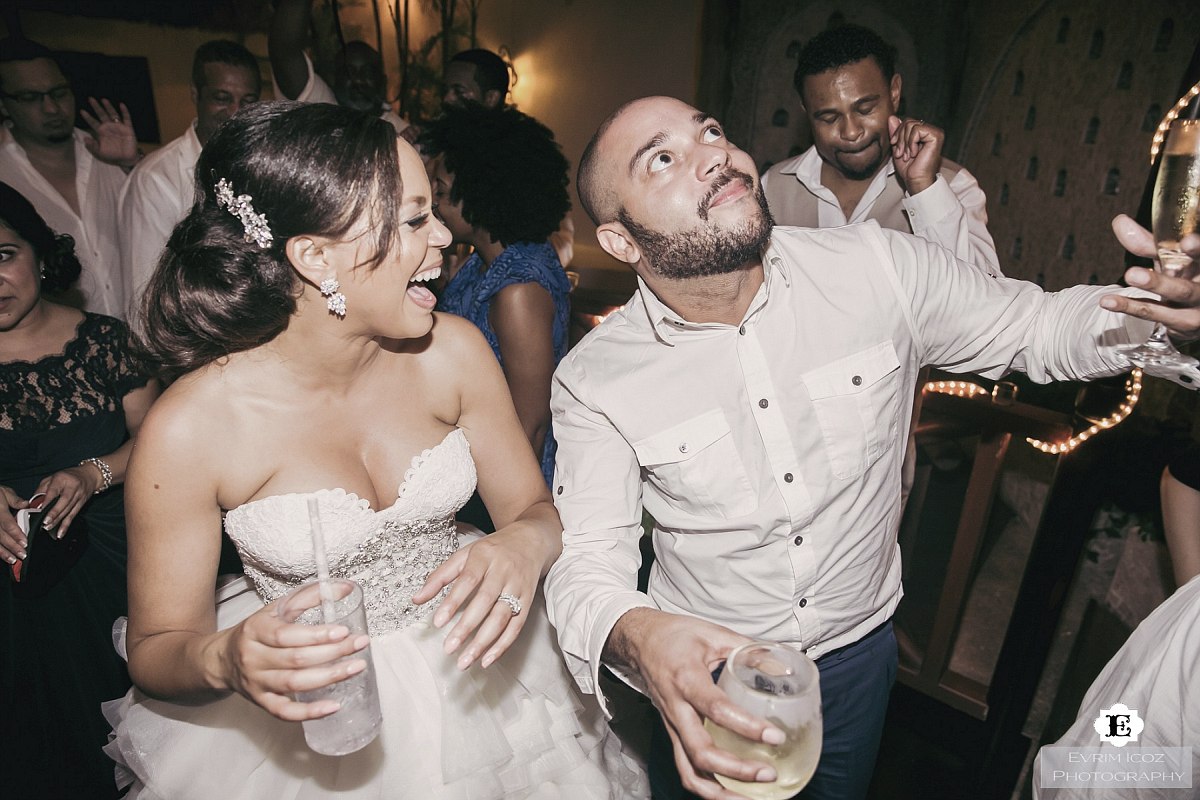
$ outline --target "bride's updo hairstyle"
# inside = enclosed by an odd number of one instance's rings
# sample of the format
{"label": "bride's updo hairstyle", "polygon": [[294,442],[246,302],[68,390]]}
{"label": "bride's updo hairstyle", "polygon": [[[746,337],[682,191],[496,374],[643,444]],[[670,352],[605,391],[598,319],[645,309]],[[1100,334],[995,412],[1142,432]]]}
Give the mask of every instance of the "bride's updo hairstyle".
{"label": "bride's updo hairstyle", "polygon": [[[377,116],[330,104],[279,102],[252,105],[223,124],[204,147],[195,170],[196,200],[186,217],[175,227],[143,297],[141,347],[150,363],[160,364],[163,377],[171,379],[227,355],[263,345],[286,329],[302,290],[301,280],[286,257],[287,240],[301,234],[341,239],[362,219],[376,242],[374,256],[360,267],[375,268],[397,243],[401,192],[395,128]],[[218,204],[218,183],[224,181],[236,199],[246,195],[253,214],[265,217],[266,227],[242,222],[248,215]],[[269,230],[269,238],[250,235]]]}

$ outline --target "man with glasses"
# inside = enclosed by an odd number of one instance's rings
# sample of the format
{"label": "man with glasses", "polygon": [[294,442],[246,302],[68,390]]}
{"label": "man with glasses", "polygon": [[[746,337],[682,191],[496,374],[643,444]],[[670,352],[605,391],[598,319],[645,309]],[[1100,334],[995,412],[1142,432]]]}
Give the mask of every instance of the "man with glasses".
{"label": "man with glasses", "polygon": [[85,310],[125,318],[128,292],[122,269],[118,242],[118,201],[127,172],[138,160],[137,144],[128,110],[121,104],[119,113],[108,101],[91,100],[92,113],[81,112],[95,135],[75,129],[75,96],[52,51],[37,43],[17,38],[0,39],[0,106],[6,125],[0,132],[0,180],[24,194],[54,231],[74,237],[77,254],[84,268],[78,285],[81,296],[75,299]]}

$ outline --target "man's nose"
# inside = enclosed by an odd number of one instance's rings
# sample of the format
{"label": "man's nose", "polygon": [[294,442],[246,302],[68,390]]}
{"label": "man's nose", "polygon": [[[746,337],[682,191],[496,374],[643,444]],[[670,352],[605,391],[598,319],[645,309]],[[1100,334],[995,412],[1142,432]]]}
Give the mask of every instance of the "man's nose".
{"label": "man's nose", "polygon": [[848,115],[842,123],[841,138],[847,141],[855,141],[863,135],[864,129],[860,123]]}
{"label": "man's nose", "polygon": [[701,149],[698,161],[701,178],[707,178],[713,174],[722,172],[730,160],[730,154],[726,148],[715,145],[700,145]]}

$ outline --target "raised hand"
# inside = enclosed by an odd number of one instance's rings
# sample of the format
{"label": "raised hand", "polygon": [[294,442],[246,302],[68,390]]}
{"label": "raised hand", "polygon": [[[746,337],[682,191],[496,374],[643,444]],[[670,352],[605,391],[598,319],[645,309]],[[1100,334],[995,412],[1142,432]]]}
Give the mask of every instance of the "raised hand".
{"label": "raised hand", "polygon": [[931,124],[915,119],[902,120],[893,115],[888,122],[893,161],[896,172],[906,191],[911,195],[917,194],[933,184],[942,165],[942,149],[945,135],[943,130]]}
{"label": "raised hand", "polygon": [[99,160],[127,169],[132,168],[139,160],[137,141],[130,113],[124,103],[119,104],[120,112],[106,99],[98,101],[94,98],[89,98],[92,114],[85,109],[80,110],[81,115],[92,130],[92,135],[86,138],[85,144],[91,154]]}
{"label": "raised hand", "polygon": [[[1139,267],[1132,267],[1125,272],[1125,280],[1129,285],[1158,294],[1160,301],[1126,297],[1122,295],[1107,295],[1100,301],[1103,308],[1164,324],[1175,339],[1186,340],[1200,338],[1200,275],[1190,278],[1171,277],[1159,272]],[[1122,245],[1133,254],[1148,257],[1157,257],[1153,235],[1126,215],[1118,215],[1112,222],[1113,231]],[[1183,239],[1182,248],[1195,258],[1200,258],[1200,237],[1193,234]]]}
{"label": "raised hand", "polygon": [[276,616],[277,600],[252,615],[225,634],[221,660],[225,684],[280,719],[298,721],[321,718],[335,712],[341,707],[335,700],[327,700],[305,703],[291,699],[294,693],[314,690],[348,678],[367,668],[365,659],[338,660],[364,649],[370,643],[367,634],[352,636],[344,625],[308,625],[288,623]]}
{"label": "raised hand", "polygon": [[717,747],[703,725],[705,719],[753,741],[782,744],[785,733],[734,704],[712,679],[712,672],[733,649],[751,640],[730,630],[698,619],[640,607],[625,614],[614,628],[605,651],[605,657],[634,669],[646,683],[647,693],[662,716],[673,745],[675,759],[683,786],[706,800],[742,800],[742,796],[725,789],[712,777],[716,773],[745,782],[776,780],[775,770],[764,763],[745,761]]}

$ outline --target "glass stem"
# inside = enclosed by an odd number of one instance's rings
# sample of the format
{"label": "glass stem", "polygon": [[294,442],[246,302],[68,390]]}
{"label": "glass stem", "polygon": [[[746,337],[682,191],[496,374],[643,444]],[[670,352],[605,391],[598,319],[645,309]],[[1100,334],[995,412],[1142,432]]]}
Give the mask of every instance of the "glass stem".
{"label": "glass stem", "polygon": [[1175,349],[1169,339],[1167,327],[1161,323],[1156,323],[1146,345],[1157,350],[1174,351]]}

